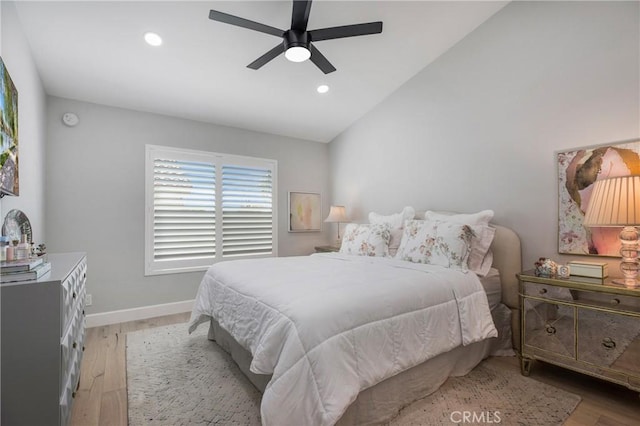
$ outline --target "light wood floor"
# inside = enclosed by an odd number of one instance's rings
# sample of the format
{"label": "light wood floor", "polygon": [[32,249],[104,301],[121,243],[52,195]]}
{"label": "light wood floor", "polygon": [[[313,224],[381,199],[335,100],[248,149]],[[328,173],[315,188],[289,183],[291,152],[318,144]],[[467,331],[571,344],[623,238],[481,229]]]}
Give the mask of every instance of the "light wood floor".
{"label": "light wood floor", "polygon": [[[156,318],[87,329],[86,348],[82,364],[80,386],[75,398],[71,424],[75,426],[104,425],[122,426],[127,424],[127,401],[126,378],[125,341],[124,335],[128,332],[188,321],[190,315],[186,313]],[[565,423],[566,426],[612,426],[616,425],[633,426],[640,424],[640,400],[637,393],[625,388],[546,364],[536,363],[532,368],[530,377],[582,396],[582,400],[575,411]],[[517,358],[500,358],[505,368],[520,369]]]}

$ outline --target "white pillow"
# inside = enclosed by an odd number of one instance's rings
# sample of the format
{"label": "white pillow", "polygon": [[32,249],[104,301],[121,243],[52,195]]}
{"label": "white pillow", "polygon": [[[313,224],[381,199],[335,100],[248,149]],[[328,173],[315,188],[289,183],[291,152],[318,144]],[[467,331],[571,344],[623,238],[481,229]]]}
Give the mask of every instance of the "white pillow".
{"label": "white pillow", "polygon": [[493,257],[490,247],[495,235],[495,228],[488,225],[489,221],[493,218],[494,214],[493,210],[485,210],[474,214],[457,214],[439,213],[428,210],[425,214],[425,219],[432,220],[436,220],[449,221],[454,223],[471,225],[470,226],[474,234],[471,241],[471,251],[468,261],[468,269],[481,276],[487,276],[492,265]]}
{"label": "white pillow", "polygon": [[494,216],[494,210],[484,210],[477,213],[469,214],[455,214],[444,212],[439,212],[429,211],[425,212],[425,220],[434,220],[453,221],[456,223],[462,223],[470,225],[474,225],[481,224],[488,225]]}
{"label": "white pillow", "polygon": [[369,212],[369,222],[372,224],[388,224],[390,229],[391,235],[389,243],[389,255],[393,257],[396,253],[402,238],[402,231],[405,221],[413,219],[415,216],[415,211],[413,207],[407,206],[399,213],[388,215],[382,215],[375,212]]}
{"label": "white pillow", "polygon": [[392,228],[402,228],[406,220],[412,220],[415,216],[415,211],[413,207],[407,206],[401,212],[389,215],[382,215],[375,212],[369,212],[369,222],[373,224],[386,223]]}
{"label": "white pillow", "polygon": [[340,253],[344,254],[364,256],[368,256],[385,257],[389,255],[389,246],[390,232],[388,224],[348,224],[343,235],[342,244],[340,249]]}
{"label": "white pillow", "polygon": [[471,247],[472,230],[469,225],[440,221],[410,220],[405,223],[402,241],[396,255],[397,259],[413,262],[444,266],[448,268],[468,271],[467,263]]}

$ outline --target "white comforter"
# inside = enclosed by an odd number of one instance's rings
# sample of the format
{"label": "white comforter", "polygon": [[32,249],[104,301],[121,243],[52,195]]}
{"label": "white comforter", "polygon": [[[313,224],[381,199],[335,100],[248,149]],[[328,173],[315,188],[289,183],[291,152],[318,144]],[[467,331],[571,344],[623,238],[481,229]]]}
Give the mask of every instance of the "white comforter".
{"label": "white comforter", "polygon": [[417,264],[391,259],[349,256],[337,254],[318,254],[310,256],[243,260],[217,263],[208,270],[199,288],[189,327],[190,332],[211,316],[254,356],[250,370],[257,374],[273,374],[262,398],[261,412],[263,425],[330,425],[336,422],[361,391],[385,379],[455,347],[497,336],[484,291],[476,275],[434,266]]}

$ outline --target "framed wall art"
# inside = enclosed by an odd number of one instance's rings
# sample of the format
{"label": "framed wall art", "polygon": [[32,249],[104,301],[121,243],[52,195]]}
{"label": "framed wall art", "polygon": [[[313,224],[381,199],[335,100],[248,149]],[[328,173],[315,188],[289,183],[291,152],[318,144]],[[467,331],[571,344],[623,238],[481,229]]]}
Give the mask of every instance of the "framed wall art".
{"label": "framed wall art", "polygon": [[322,222],[321,197],[319,193],[307,192],[299,192],[291,191],[288,196],[289,214],[289,232],[317,232],[321,231]]}
{"label": "framed wall art", "polygon": [[0,57],[0,142],[1,146],[0,159],[0,197],[4,195],[19,195],[18,152],[18,93],[16,88],[2,59]]}
{"label": "framed wall art", "polygon": [[583,220],[590,198],[593,184],[598,180],[622,176],[640,175],[640,140],[633,140],[592,147],[575,149],[556,153],[557,157],[559,192],[559,232],[558,241],[559,253],[567,254],[603,256],[614,256],[619,257],[620,243],[618,238],[621,228],[613,227],[596,227],[588,228],[583,225]]}

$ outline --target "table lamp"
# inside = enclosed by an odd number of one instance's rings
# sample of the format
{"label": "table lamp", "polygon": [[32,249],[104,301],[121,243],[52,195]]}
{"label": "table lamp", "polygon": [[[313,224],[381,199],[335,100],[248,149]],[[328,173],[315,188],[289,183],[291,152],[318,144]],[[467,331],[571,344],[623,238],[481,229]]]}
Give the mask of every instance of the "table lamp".
{"label": "table lamp", "polygon": [[338,223],[338,234],[336,243],[339,247],[341,243],[340,238],[340,223],[343,222],[343,223],[348,221],[346,214],[345,206],[331,206],[329,214],[323,222],[334,223]]}
{"label": "table lamp", "polygon": [[639,268],[638,261],[638,240],[639,234],[636,226],[640,225],[640,176],[625,176],[595,181],[591,194],[591,198],[584,217],[583,224],[588,227],[623,227],[619,237],[621,244],[620,252],[622,259],[620,266],[624,278],[613,282],[631,288],[636,288],[640,287],[637,277]]}

